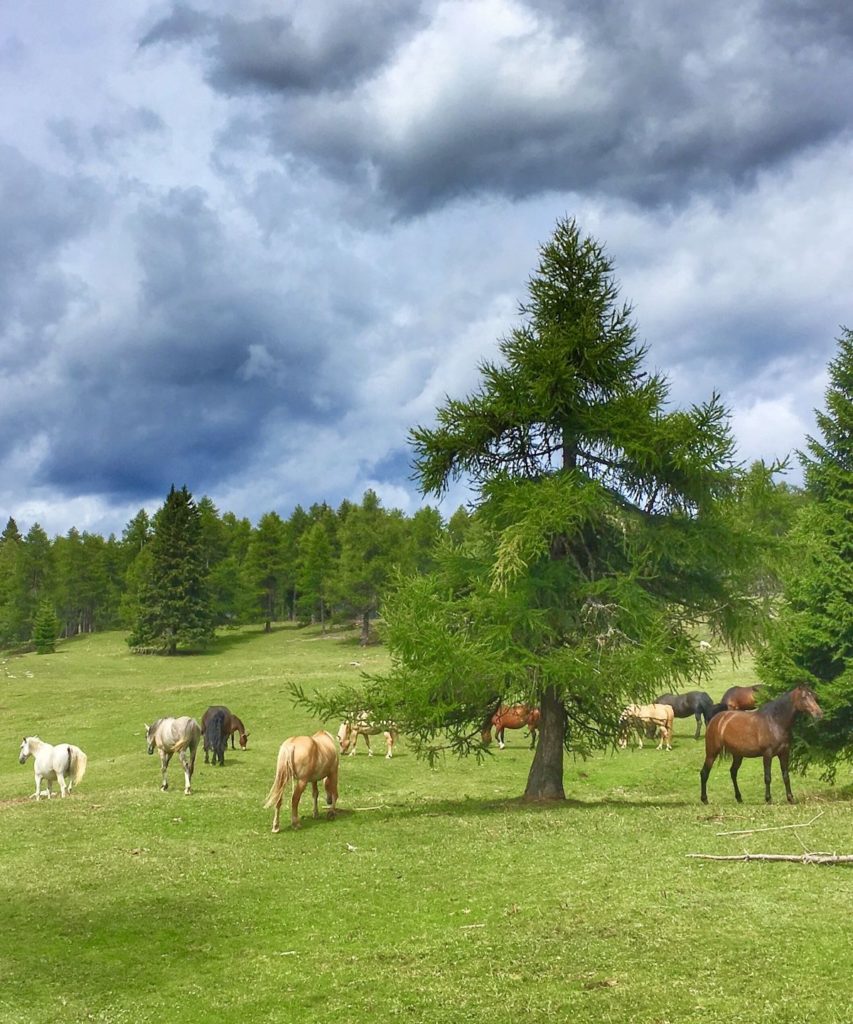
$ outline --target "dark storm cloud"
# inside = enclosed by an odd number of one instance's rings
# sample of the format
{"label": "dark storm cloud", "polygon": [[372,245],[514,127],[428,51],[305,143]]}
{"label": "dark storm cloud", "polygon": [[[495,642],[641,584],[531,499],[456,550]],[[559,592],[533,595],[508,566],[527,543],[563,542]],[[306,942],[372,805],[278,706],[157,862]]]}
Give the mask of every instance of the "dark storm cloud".
{"label": "dark storm cloud", "polygon": [[60,319],[68,306],[80,293],[80,282],[61,269],[57,262],[65,245],[87,231],[96,217],[101,192],[91,180],[78,176],[66,177],[41,168],[24,157],[13,147],[0,144],[0,342],[0,369],[8,373],[11,368],[36,359],[43,344],[45,330]]}
{"label": "dark storm cloud", "polygon": [[[312,41],[298,35],[286,18],[244,20],[179,9],[149,32],[144,43],[202,41],[209,83],[226,94],[253,89],[266,98],[267,110],[253,124],[282,160],[308,159],[340,179],[377,190],[404,214],[415,215],[459,197],[488,193],[518,199],[555,189],[618,196],[649,207],[684,202],[692,195],[750,183],[758,172],[784,163],[803,150],[850,132],[853,123],[853,19],[847,6],[814,2],[794,5],[734,2],[715,5],[714,13],[695,5],[619,0],[597,4],[530,2],[525,6],[530,24],[489,51],[450,35],[444,41],[457,71],[432,107],[412,109],[402,97],[398,121],[390,125],[375,92],[365,91],[365,76],[394,64],[406,29],[408,45],[417,46],[419,33],[450,31],[438,18],[454,7],[440,7],[414,20],[392,19],[376,4],[356,4]],[[532,77],[542,70],[537,60],[564,72],[548,93],[525,90],[525,69]],[[415,77],[393,86],[417,97],[422,83]],[[500,83],[509,69],[511,85]]]}
{"label": "dark storm cloud", "polygon": [[42,427],[48,442],[35,482],[60,488],[68,495],[100,493],[116,498],[144,498],[160,491],[172,481],[191,478],[195,489],[207,490],[251,461],[281,421],[304,424],[321,422],[329,402],[346,411],[346,393],[324,375],[325,339],[340,331],[331,314],[313,315],[307,303],[254,277],[231,253],[235,243],[200,188],[173,190],[159,200],[147,202],[131,220],[140,274],[137,309],[129,310],[124,322],[102,325],[70,354],[64,354],[59,371],[63,384]]}
{"label": "dark storm cloud", "polygon": [[273,92],[319,92],[349,88],[371,74],[387,60],[401,34],[417,19],[420,4],[403,0],[373,0],[367,5],[354,0],[338,0],[333,4],[316,3],[305,24],[292,17],[274,15],[249,19],[214,15],[177,3],[170,14],[153,25],[140,41],[141,48],[161,43],[190,44],[198,41],[203,45],[210,83],[225,93],[234,94],[258,90]]}

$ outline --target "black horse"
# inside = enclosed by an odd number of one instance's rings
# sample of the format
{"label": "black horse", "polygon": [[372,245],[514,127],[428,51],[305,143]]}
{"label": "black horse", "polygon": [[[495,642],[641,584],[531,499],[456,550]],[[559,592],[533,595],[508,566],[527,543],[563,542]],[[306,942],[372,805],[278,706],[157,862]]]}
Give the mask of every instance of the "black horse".
{"label": "black horse", "polygon": [[223,706],[215,709],[213,713],[206,718],[203,734],[203,741],[205,756],[205,763],[208,763],[209,752],[212,752],[212,763],[224,766],[224,755],[227,744],[228,734],[226,728],[226,710]]}
{"label": "black horse", "polygon": [[692,691],[682,694],[665,694],[656,698],[655,703],[672,706],[675,718],[685,718],[695,714],[696,724],[695,740],[700,737],[703,717],[707,726],[713,705],[712,699],[705,691]]}

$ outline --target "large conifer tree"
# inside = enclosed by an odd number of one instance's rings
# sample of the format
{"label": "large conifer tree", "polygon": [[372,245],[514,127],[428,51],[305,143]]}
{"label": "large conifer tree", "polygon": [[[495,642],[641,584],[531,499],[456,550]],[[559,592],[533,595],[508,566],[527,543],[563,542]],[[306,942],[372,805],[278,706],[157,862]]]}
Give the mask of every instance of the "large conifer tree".
{"label": "large conifer tree", "polygon": [[128,641],[134,648],[152,648],[166,654],[175,654],[179,645],[192,649],[205,645],[213,639],[213,620],[199,510],[185,485],[179,492],[173,485],[164,504],[155,516],[153,536],[149,546],[150,561],[146,576],[139,589],[137,620]]}
{"label": "large conifer tree", "polygon": [[770,641],[759,657],[759,670],[771,693],[782,692],[804,681],[814,686],[825,717],[819,724],[804,724],[795,752],[802,761],[820,761],[832,775],[839,759],[853,760],[853,330],[843,329],[836,357],[829,364],[830,383],[826,393],[826,410],[816,412],[821,438],[807,438],[807,451],[801,454],[807,495],[811,499],[801,511],[792,539],[799,557],[790,561],[785,591],[786,603],[774,626]]}
{"label": "large conifer tree", "polygon": [[582,236],[574,221],[562,221],[542,253],[520,324],[501,345],[502,360],[481,364],[482,386],[465,400],[449,399],[437,412],[437,425],[411,432],[422,490],[442,497],[452,479],[467,478],[477,488],[476,510],[460,546],[445,549],[438,571],[403,582],[386,600],[384,609],[394,666],[389,676],[371,681],[364,694],[339,694],[338,706],[357,701],[396,721],[429,752],[444,744],[462,752],[476,750],[484,717],[501,700],[526,699],[542,706],[541,732],[524,795],[531,799],[563,798],[563,750],[579,752],[611,742],[623,703],[695,681],[708,666],[694,630],[700,619],[735,650],[754,636],[763,617],[747,586],[757,550],[735,514],[740,479],[725,411],[718,398],[683,412],[666,408],[667,382],[644,369],[645,348],[638,344],[630,308],[620,303],[610,261],[597,241]]}

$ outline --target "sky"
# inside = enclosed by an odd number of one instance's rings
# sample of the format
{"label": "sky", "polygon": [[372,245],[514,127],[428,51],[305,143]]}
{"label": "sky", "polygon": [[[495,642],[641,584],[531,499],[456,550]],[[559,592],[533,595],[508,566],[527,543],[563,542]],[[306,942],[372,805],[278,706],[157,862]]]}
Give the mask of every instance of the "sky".
{"label": "sky", "polygon": [[[847,0],[718,0],[712,8],[673,0],[271,0],[159,2],[148,0],[6,0],[0,31],[0,516],[59,535],[70,528],[117,535],[140,508],[158,509],[173,483],[253,521],[272,509],[287,517],[297,503],[358,501],[367,488],[410,515],[424,501],[412,477],[409,429],[433,423],[436,408],[477,388],[480,361],[497,358],[499,342],[513,329],[542,245],[560,218],[571,217],[606,247],[651,368],[667,376],[674,409],[721,394],[744,460],[785,458],[814,434],[840,327],[853,324],[853,10]],[[446,513],[471,496],[459,486],[444,499]]]}

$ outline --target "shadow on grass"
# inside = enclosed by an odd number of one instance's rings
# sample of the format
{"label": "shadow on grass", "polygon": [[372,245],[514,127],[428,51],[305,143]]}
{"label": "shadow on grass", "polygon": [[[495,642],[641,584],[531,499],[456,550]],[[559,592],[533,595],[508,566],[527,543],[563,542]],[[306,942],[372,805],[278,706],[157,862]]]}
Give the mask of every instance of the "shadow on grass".
{"label": "shadow on grass", "polygon": [[[587,800],[572,799],[547,801],[527,801],[523,797],[492,799],[469,798],[458,800],[429,800],[420,805],[389,803],[377,805],[376,810],[385,809],[393,816],[408,818],[459,816],[485,817],[509,812],[538,813],[548,812],[571,813],[578,811],[593,811],[605,808],[640,808],[644,809],[695,808],[702,807],[698,800],[650,798],[646,799],[620,798],[604,796]],[[358,810],[349,811],[339,808],[338,813],[349,813],[360,814]]]}

